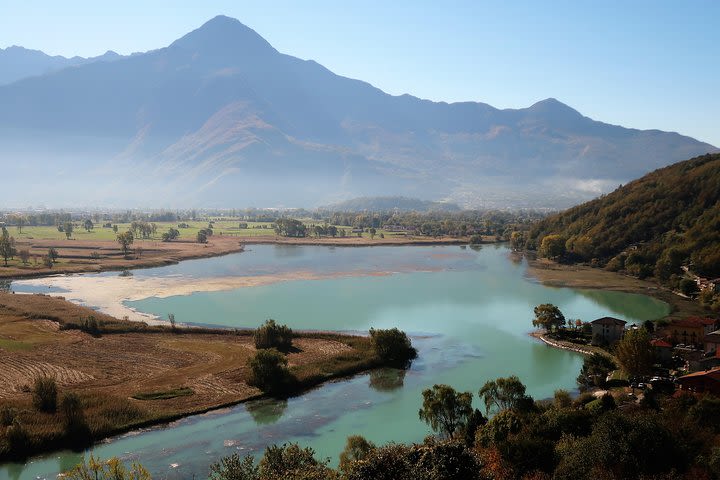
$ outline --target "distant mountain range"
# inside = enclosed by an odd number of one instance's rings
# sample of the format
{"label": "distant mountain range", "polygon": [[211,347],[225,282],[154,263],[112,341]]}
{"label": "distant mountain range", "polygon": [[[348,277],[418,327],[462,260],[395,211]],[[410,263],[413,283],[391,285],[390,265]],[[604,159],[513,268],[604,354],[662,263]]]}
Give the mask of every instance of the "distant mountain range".
{"label": "distant mountain range", "polygon": [[50,56],[41,51],[28,49],[17,46],[12,46],[5,49],[0,49],[0,86],[12,83],[25,78],[42,75],[69,67],[87,64],[99,61],[112,61],[122,57],[115,52],[109,51],[100,56],[87,58],[77,56],[70,58],[59,56]]}
{"label": "distant mountain range", "polygon": [[419,212],[438,211],[460,211],[460,207],[456,204],[447,202],[437,202],[404,197],[391,196],[389,197],[360,197],[336,203],[322,208],[326,210],[350,212],[369,211],[375,212],[392,211],[415,211]]}
{"label": "distant mountain range", "polygon": [[448,200],[466,207],[562,207],[590,198],[648,171],[697,154],[718,151],[715,147],[676,133],[628,129],[591,120],[555,99],[544,100],[524,109],[497,109],[487,104],[431,102],[408,95],[391,96],[365,82],[338,76],[315,62],[302,60],[278,52],[255,32],[234,19],[219,16],[164,48],[108,61],[66,59],[68,65],[46,59],[30,66],[28,50],[13,64],[12,55],[1,60],[7,79],[21,75],[28,77],[0,87],[0,163],[7,166],[3,177],[15,180],[3,187],[12,205],[36,203],[123,206],[317,206],[359,196],[405,196],[431,200]]}

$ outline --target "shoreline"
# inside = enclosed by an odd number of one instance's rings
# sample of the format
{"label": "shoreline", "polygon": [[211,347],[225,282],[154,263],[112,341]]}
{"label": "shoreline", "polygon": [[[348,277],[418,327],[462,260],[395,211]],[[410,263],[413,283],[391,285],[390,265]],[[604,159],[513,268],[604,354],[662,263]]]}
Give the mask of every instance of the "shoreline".
{"label": "shoreline", "polygon": [[[142,249],[145,258],[119,258],[120,252],[115,241],[44,240],[18,243],[18,248],[27,247],[36,252],[56,248],[60,253],[60,259],[69,259],[74,261],[68,264],[60,263],[51,268],[15,267],[0,267],[0,280],[22,280],[83,273],[98,273],[159,267],[179,264],[181,261],[217,257],[243,252],[247,245],[297,245],[342,247],[411,246],[467,245],[470,237],[393,237],[382,239],[378,238],[371,240],[365,237],[321,238],[303,237],[299,238],[271,236],[239,237],[226,235],[214,237],[206,244],[187,241],[161,242],[154,240],[140,240],[133,245]],[[99,252],[106,257],[99,259],[91,259],[92,252]],[[500,243],[496,242],[484,241],[481,245]]]}
{"label": "shoreline", "polygon": [[[664,302],[669,306],[670,312],[661,319],[670,319],[707,315],[706,311],[698,303],[680,296],[654,282],[640,279],[601,269],[582,265],[564,265],[542,259],[532,259],[525,257],[527,261],[527,266],[526,276],[548,287],[603,290],[645,295]],[[510,255],[519,255],[514,252]]]}

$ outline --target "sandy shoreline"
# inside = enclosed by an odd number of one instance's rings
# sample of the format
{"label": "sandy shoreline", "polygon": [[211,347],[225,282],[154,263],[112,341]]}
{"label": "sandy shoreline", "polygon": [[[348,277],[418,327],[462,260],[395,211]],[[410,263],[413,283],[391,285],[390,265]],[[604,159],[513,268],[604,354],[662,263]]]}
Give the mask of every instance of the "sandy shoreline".
{"label": "sandy shoreline", "polygon": [[151,277],[142,278],[115,276],[107,276],[103,277],[80,275],[57,276],[17,281],[13,283],[38,288],[61,289],[61,292],[48,292],[47,295],[64,298],[71,302],[90,307],[113,317],[154,324],[166,322],[155,316],[137,311],[123,303],[129,301],[135,301],[153,297],[160,298],[189,295],[198,292],[211,292],[226,291],[240,288],[253,287],[288,281],[317,280],[365,276],[385,276],[403,272],[385,271],[356,271],[325,273],[306,271],[296,271],[269,275],[245,276],[232,276],[200,279],[183,277]]}

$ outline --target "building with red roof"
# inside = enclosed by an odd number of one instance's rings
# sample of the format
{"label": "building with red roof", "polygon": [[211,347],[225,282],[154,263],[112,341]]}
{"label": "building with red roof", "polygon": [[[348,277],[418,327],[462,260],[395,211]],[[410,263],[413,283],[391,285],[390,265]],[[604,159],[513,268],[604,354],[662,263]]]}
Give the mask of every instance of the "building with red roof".
{"label": "building with red roof", "polygon": [[717,395],[720,395],[720,368],[716,368],[711,370],[692,373],[681,377],[677,379],[680,390],[696,393],[709,393]]}

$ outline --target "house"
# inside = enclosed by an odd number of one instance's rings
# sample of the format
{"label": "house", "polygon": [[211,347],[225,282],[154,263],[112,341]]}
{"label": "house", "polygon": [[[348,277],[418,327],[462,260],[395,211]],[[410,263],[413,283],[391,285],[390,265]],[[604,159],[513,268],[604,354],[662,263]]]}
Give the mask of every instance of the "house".
{"label": "house", "polygon": [[706,335],[704,339],[704,349],[706,354],[710,353],[714,353],[716,356],[720,357],[720,340],[720,330],[717,330]]}
{"label": "house", "polygon": [[626,321],[611,317],[602,317],[591,322],[592,332],[592,344],[611,344],[619,341],[622,337],[624,332]]}
{"label": "house", "polygon": [[716,368],[711,370],[692,373],[681,377],[677,379],[680,390],[697,393],[705,393],[720,394],[720,368]]}
{"label": "house", "polygon": [[711,318],[691,317],[674,320],[666,327],[665,331],[671,343],[676,344],[678,343],[694,345],[703,345],[705,337],[716,329],[717,325],[717,321]]}
{"label": "house", "polygon": [[672,345],[668,342],[662,339],[655,339],[650,342],[655,352],[657,359],[662,363],[669,362],[672,358]]}

